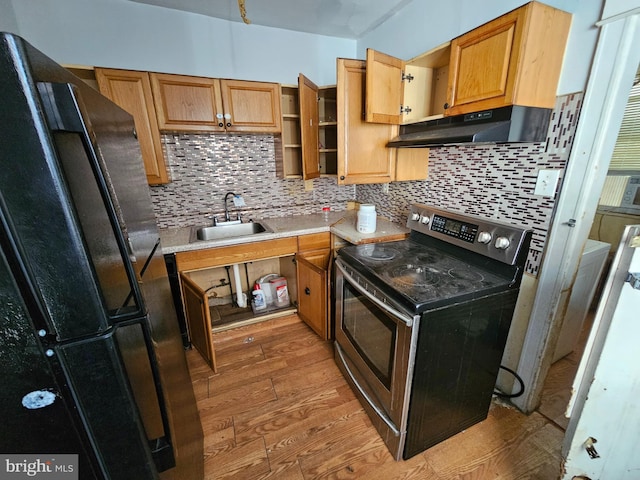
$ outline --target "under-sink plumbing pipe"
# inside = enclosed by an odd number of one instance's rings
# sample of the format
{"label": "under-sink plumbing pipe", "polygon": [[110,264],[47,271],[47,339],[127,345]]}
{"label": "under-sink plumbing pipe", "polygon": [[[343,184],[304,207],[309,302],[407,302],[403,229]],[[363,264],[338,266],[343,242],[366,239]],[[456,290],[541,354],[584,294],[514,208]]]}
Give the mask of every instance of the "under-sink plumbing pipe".
{"label": "under-sink plumbing pipe", "polygon": [[234,295],[233,289],[233,285],[231,281],[230,271],[231,267],[227,265],[227,266],[224,267],[226,271],[228,282],[230,293],[232,302],[233,304],[233,293]]}
{"label": "under-sink plumbing pipe", "polygon": [[247,306],[246,299],[246,295],[243,291],[241,281],[240,273],[239,264],[234,264],[232,265],[236,296],[236,302],[239,308],[244,308]]}

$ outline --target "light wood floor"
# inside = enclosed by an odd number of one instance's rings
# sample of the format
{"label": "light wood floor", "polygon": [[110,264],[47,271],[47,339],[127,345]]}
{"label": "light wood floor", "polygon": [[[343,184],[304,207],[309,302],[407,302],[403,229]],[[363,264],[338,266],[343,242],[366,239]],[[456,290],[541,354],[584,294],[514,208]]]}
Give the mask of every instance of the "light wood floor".
{"label": "light wood floor", "polygon": [[[560,471],[560,448],[564,432],[562,396],[567,388],[560,380],[550,385],[542,409],[528,416],[511,407],[494,403],[486,420],[406,461],[394,461],[334,363],[332,344],[323,342],[294,315],[215,334],[215,343],[220,372],[214,375],[195,350],[188,351],[187,355],[205,434],[205,479],[352,479],[467,479],[472,480],[557,479]],[[552,367],[559,377],[568,375],[572,361],[563,359]]]}

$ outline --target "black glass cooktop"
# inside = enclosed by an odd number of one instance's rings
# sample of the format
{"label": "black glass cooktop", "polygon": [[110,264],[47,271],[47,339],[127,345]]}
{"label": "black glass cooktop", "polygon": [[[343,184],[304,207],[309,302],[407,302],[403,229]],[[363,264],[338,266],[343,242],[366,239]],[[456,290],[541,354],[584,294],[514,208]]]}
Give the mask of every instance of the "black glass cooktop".
{"label": "black glass cooktop", "polygon": [[420,310],[427,306],[438,306],[507,289],[513,281],[513,272],[505,271],[494,262],[488,260],[481,263],[470,261],[469,255],[462,251],[460,256],[437,247],[438,241],[433,245],[426,245],[410,239],[400,241],[348,246],[339,250],[338,255],[361,274],[367,280],[373,283],[388,295],[401,295],[404,299],[403,303],[408,303],[414,308]]}

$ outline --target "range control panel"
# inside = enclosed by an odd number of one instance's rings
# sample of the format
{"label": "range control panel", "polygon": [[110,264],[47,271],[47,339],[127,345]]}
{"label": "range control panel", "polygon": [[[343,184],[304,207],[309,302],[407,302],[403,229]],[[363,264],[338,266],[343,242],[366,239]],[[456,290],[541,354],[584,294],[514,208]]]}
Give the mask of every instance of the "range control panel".
{"label": "range control panel", "polygon": [[431,230],[439,232],[452,237],[457,238],[470,243],[473,243],[476,239],[478,231],[478,226],[470,223],[462,222],[440,215],[433,215],[430,220],[431,226]]}
{"label": "range control panel", "polygon": [[531,231],[522,227],[476,216],[420,204],[415,204],[410,207],[407,226],[412,230],[447,242],[503,262],[508,264],[513,265],[528,235]]}

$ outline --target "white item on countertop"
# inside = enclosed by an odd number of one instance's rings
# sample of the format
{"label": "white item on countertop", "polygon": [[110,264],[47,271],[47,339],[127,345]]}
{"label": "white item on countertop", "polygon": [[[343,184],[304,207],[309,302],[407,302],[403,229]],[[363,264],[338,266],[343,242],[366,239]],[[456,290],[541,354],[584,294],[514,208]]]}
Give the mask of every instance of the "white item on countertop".
{"label": "white item on countertop", "polygon": [[322,208],[323,220],[326,222],[330,221],[329,220],[330,207],[326,206]]}
{"label": "white item on countertop", "polygon": [[369,204],[361,204],[358,211],[357,216],[357,226],[356,230],[360,233],[374,233],[376,230],[376,220],[377,216],[376,212],[375,205]]}

